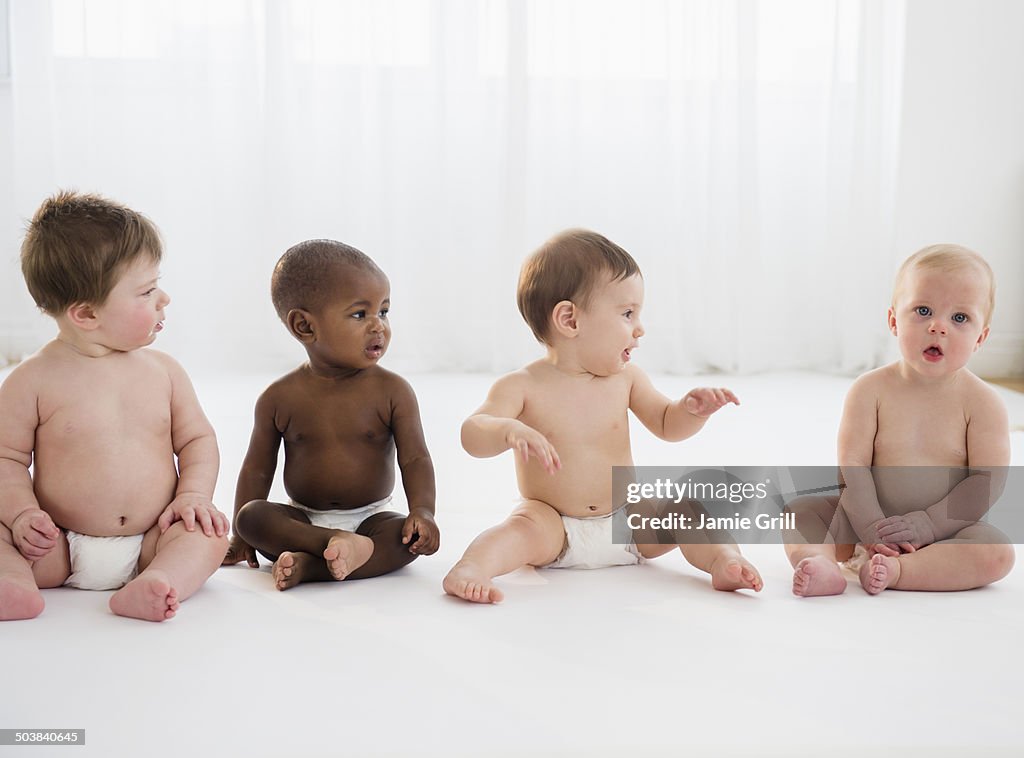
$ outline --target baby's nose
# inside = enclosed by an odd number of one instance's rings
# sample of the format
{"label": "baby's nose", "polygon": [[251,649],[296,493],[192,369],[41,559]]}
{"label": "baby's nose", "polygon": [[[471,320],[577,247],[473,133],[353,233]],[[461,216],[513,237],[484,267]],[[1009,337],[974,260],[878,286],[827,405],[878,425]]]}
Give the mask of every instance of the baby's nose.
{"label": "baby's nose", "polygon": [[945,323],[935,318],[931,323],[930,328],[930,333],[937,333],[946,334],[946,327]]}
{"label": "baby's nose", "polygon": [[166,307],[170,303],[171,299],[169,295],[165,291],[161,290],[160,291],[162,302],[162,307]]}

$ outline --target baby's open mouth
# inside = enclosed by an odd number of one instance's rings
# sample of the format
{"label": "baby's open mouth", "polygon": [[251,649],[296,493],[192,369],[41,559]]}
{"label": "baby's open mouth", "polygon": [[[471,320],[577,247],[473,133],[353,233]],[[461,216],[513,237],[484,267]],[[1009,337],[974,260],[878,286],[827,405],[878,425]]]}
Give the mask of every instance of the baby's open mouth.
{"label": "baby's open mouth", "polygon": [[940,347],[932,345],[924,351],[925,355],[929,356],[933,358],[938,358],[943,356],[943,353]]}
{"label": "baby's open mouth", "polygon": [[378,358],[384,353],[384,346],[382,342],[373,342],[365,348],[365,353],[372,358]]}

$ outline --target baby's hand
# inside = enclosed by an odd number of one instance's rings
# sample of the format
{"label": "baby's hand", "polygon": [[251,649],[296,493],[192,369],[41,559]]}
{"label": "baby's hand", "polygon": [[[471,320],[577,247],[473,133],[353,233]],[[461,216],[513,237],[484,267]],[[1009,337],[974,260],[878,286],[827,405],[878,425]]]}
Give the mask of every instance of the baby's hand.
{"label": "baby's hand", "polygon": [[682,400],[683,407],[691,414],[706,419],[729,402],[739,406],[740,402],[733,392],[726,388],[694,388]]}
{"label": "baby's hand", "polygon": [[914,511],[900,516],[893,516],[883,519],[877,523],[876,528],[880,540],[889,543],[908,543],[915,548],[919,548],[931,544],[935,541],[934,526],[929,515],[924,511]]}
{"label": "baby's hand", "polygon": [[209,498],[197,493],[181,493],[166,507],[158,520],[161,532],[165,532],[175,522],[180,520],[184,523],[186,530],[190,532],[194,531],[197,521],[206,536],[225,536],[229,530],[228,519],[212,503]]}
{"label": "baby's hand", "polygon": [[234,565],[245,560],[250,567],[258,568],[259,565],[255,549],[243,540],[237,534],[232,537],[227,551],[221,565],[224,566]]}
{"label": "baby's hand", "polygon": [[[409,545],[409,551],[414,554],[421,555],[431,555],[437,551],[440,542],[439,531],[432,513],[427,509],[420,507],[410,509],[410,514],[405,520],[402,530],[402,542]],[[411,541],[415,535],[415,541]]]}
{"label": "baby's hand", "polygon": [[548,473],[553,474],[562,467],[556,451],[549,441],[541,434],[534,429],[518,421],[512,421],[513,427],[506,433],[505,442],[522,457],[524,464],[528,462],[531,454],[538,460]]}
{"label": "baby's hand", "polygon": [[904,553],[910,553],[916,550],[914,546],[908,543],[870,543],[865,545],[869,555],[879,554],[890,557],[896,557]]}
{"label": "baby's hand", "polygon": [[60,531],[53,522],[49,514],[40,509],[29,509],[19,514],[10,525],[15,546],[24,557],[30,561],[35,561],[44,557],[56,546]]}

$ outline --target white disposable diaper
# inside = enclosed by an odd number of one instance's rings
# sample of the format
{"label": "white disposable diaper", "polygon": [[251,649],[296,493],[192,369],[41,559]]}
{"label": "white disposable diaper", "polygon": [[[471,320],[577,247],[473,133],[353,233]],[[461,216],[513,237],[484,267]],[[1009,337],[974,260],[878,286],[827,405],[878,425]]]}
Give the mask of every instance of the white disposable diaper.
{"label": "white disposable diaper", "polygon": [[75,588],[91,590],[108,590],[121,588],[137,575],[139,558],[144,535],[116,536],[100,537],[80,534],[69,530],[66,534],[69,545],[71,572],[64,584]]}
{"label": "white disposable diaper", "polygon": [[362,522],[379,512],[387,509],[391,502],[393,496],[389,495],[384,499],[359,508],[344,510],[320,510],[309,508],[292,500],[291,505],[305,513],[309,519],[312,525],[324,528],[354,532]]}
{"label": "white disposable diaper", "polygon": [[636,564],[644,560],[634,544],[614,544],[612,532],[613,518],[618,515],[624,516],[625,510],[621,508],[614,512],[603,516],[588,518],[576,518],[562,515],[562,520],[566,535],[566,546],[562,553],[548,568],[570,568],[589,569]]}

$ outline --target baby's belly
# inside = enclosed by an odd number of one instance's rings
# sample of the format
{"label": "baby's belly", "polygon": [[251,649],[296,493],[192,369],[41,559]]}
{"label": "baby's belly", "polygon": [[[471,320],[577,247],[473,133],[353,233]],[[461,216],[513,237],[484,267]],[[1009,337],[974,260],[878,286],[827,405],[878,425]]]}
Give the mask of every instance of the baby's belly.
{"label": "baby's belly", "polygon": [[950,467],[874,467],[873,476],[878,502],[885,516],[903,514],[928,508],[946,496],[966,475],[966,469]]}
{"label": "baby's belly", "polygon": [[[563,515],[582,518],[606,515],[625,502],[624,497],[615,503],[612,484],[612,462],[607,465],[587,468],[586,472],[575,472],[566,465],[553,476],[543,471],[518,471],[520,491],[525,499],[544,502]],[[627,462],[619,465],[632,465]]]}
{"label": "baby's belly", "polygon": [[85,534],[104,536],[139,534],[153,526],[163,509],[173,500],[177,484],[177,474],[173,459],[161,450],[150,455],[96,456],[76,456],[69,460],[38,459],[34,472],[34,485],[37,499],[58,526]]}

